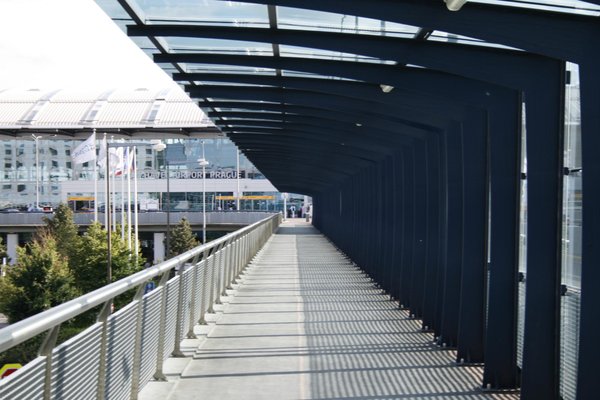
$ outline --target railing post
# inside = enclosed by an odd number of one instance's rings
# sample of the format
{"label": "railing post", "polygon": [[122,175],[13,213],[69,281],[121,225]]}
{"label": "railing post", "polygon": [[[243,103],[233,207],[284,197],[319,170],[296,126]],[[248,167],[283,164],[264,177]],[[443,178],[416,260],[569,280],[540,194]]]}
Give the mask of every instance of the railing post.
{"label": "railing post", "polygon": [[185,355],[181,352],[180,345],[182,333],[182,320],[183,316],[184,288],[184,281],[183,276],[184,268],[184,264],[182,261],[179,265],[179,269],[178,273],[179,279],[178,301],[177,310],[174,349],[172,353],[172,357],[185,357]]}
{"label": "railing post", "polygon": [[134,302],[138,302],[137,306],[135,334],[134,343],[134,350],[132,368],[132,380],[130,396],[131,400],[136,400],[140,389],[141,354],[141,343],[143,312],[143,302],[142,300],[144,295],[145,285],[140,285],[137,290],[134,298]]}
{"label": "railing post", "polygon": [[198,323],[202,325],[206,325],[205,317],[206,307],[206,303],[208,301],[204,299],[208,296],[207,295],[206,291],[210,292],[209,287],[206,287],[207,290],[204,289],[208,281],[208,273],[210,264],[209,262],[210,254],[209,249],[203,252],[203,257],[202,261],[204,270],[203,273],[202,288],[200,300],[200,314],[199,318]]}
{"label": "railing post", "polygon": [[194,258],[192,263],[194,271],[193,272],[193,280],[191,292],[191,300],[189,318],[189,328],[187,334],[187,339],[195,339],[194,328],[196,322],[195,318],[196,312],[196,295],[198,283],[198,279],[200,264],[198,261],[200,253],[198,253]]}
{"label": "railing post", "polygon": [[208,310],[206,311],[209,313],[214,313],[213,304],[214,306],[215,288],[216,282],[215,282],[218,265],[217,260],[217,256],[220,255],[220,251],[223,246],[223,244],[218,245],[216,250],[213,254],[213,257],[211,269],[212,274],[211,275],[210,285]]}
{"label": "railing post", "polygon": [[51,390],[52,368],[52,364],[53,350],[56,344],[60,327],[60,325],[57,325],[50,330],[46,336],[44,341],[40,347],[38,355],[46,358],[45,363],[45,374],[44,391],[43,396],[44,400],[51,400]]}
{"label": "railing post", "polygon": [[164,346],[166,331],[166,317],[167,295],[166,284],[169,278],[169,272],[165,272],[161,277],[158,287],[158,289],[162,290],[161,297],[161,301],[159,325],[158,350],[157,351],[157,368],[154,374],[154,379],[160,381],[166,381],[167,379],[163,372],[164,354]]}
{"label": "railing post", "polygon": [[107,352],[108,330],[107,320],[111,313],[112,305],[112,299],[105,303],[97,318],[97,322],[103,324],[102,329],[99,361],[98,382],[97,399],[105,399],[106,383],[106,356]]}
{"label": "railing post", "polygon": [[249,233],[247,236],[246,240],[246,244],[244,262],[244,266],[247,266],[251,259],[251,255],[252,237],[252,233]]}
{"label": "railing post", "polygon": [[221,289],[223,278],[223,267],[224,255],[226,250],[227,242],[224,242],[218,254],[217,273],[216,290],[214,304],[221,304],[220,295],[221,297]]}
{"label": "railing post", "polygon": [[228,275],[227,285],[226,289],[233,289],[233,283],[235,279],[236,254],[238,241],[237,237],[232,240],[231,247],[229,257],[228,271]]}
{"label": "railing post", "polygon": [[238,237],[236,244],[234,266],[235,264],[234,274],[235,278],[233,279],[237,279],[241,276],[239,274],[240,270],[241,260],[241,247],[243,238],[242,237]]}
{"label": "railing post", "polygon": [[232,245],[233,239],[227,241],[228,242],[225,248],[224,260],[223,265],[223,277],[224,275],[222,286],[221,296],[227,296],[227,288],[230,287],[229,283],[231,259]]}

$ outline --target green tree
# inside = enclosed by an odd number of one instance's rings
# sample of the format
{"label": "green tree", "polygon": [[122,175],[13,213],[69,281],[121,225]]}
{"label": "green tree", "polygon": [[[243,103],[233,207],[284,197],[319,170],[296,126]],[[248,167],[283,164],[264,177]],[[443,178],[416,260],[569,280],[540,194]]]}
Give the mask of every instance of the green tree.
{"label": "green tree", "polygon": [[[55,209],[54,216],[51,218],[43,217],[48,231],[55,239],[57,243],[59,252],[66,257],[71,258],[80,246],[80,237],[78,234],[78,226],[75,224],[73,212],[66,204],[62,203]],[[72,262],[69,263],[72,269],[74,266]]]}
{"label": "green tree", "polygon": [[182,218],[176,226],[171,233],[171,236],[169,245],[169,258],[176,256],[185,252],[197,246],[199,242],[192,230],[191,226],[186,218]]}
{"label": "green tree", "polygon": [[6,315],[11,323],[21,320],[76,297],[78,293],[73,284],[73,279],[66,259],[58,250],[56,240],[50,235],[45,232],[40,232],[34,240],[23,247],[18,248],[18,261],[16,265],[8,269],[6,276],[0,280],[0,312]]}
{"label": "green tree", "polygon": [[[74,253],[71,265],[75,265],[73,272],[75,280],[77,286],[83,293],[87,293],[107,284],[107,233],[98,222],[94,222],[90,226],[85,234],[81,237],[81,241],[80,245]],[[144,261],[139,253],[137,258],[128,248],[127,240],[122,240],[120,229],[112,235],[111,257],[112,263],[112,280],[115,281],[123,278],[141,270]]]}

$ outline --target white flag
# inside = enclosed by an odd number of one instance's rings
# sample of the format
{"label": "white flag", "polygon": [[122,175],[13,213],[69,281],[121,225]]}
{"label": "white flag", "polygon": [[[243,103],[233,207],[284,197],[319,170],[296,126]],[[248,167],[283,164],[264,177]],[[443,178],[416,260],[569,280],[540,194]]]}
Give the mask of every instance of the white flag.
{"label": "white flag", "polygon": [[107,144],[106,137],[104,137],[104,138],[101,142],[100,148],[97,161],[97,165],[101,168],[104,168],[106,163],[107,151]]}
{"label": "white flag", "polygon": [[108,153],[109,153],[110,158],[109,160],[111,172],[116,176],[118,176],[122,174],[124,167],[124,147],[119,147],[117,148],[110,148]]}
{"label": "white flag", "polygon": [[86,162],[91,161],[96,159],[96,146],[95,142],[96,140],[96,136],[94,132],[90,137],[74,149],[71,155],[74,164],[81,164]]}
{"label": "white flag", "polygon": [[123,170],[122,172],[118,172],[117,175],[129,175],[129,172],[130,174],[133,163],[133,149],[132,151],[130,147],[125,147],[125,154],[123,154]]}

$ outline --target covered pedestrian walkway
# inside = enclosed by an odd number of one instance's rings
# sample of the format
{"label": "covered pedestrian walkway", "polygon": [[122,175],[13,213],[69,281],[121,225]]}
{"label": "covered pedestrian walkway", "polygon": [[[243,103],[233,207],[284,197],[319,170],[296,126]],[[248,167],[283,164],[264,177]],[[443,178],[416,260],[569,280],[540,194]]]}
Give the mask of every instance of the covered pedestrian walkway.
{"label": "covered pedestrian walkway", "polygon": [[[383,399],[517,399],[517,392],[486,393],[481,390],[482,365],[457,365],[453,350],[434,344],[432,333],[423,331],[419,322],[411,318],[406,310],[402,310],[365,274],[337,249],[319,232],[307,223],[286,221],[253,260],[229,297],[223,297],[225,304],[205,338],[188,360],[180,375],[169,375],[169,382],[149,382],[140,395],[141,400],[165,399],[178,400],[202,398],[207,399]],[[179,369],[185,361],[171,359]]]}

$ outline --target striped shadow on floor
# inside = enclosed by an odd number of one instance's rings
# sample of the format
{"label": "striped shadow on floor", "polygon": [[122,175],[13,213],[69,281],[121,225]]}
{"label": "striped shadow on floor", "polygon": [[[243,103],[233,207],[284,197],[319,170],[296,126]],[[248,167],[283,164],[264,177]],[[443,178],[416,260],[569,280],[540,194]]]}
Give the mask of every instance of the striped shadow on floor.
{"label": "striped shadow on floor", "polygon": [[459,366],[454,363],[454,352],[433,345],[431,334],[420,331],[420,326],[394,303],[317,231],[305,223],[289,222],[284,224],[254,259],[216,325],[188,364],[168,398],[172,400],[195,399],[479,399],[518,399],[518,393],[484,393],[479,389],[483,368],[476,366]]}

